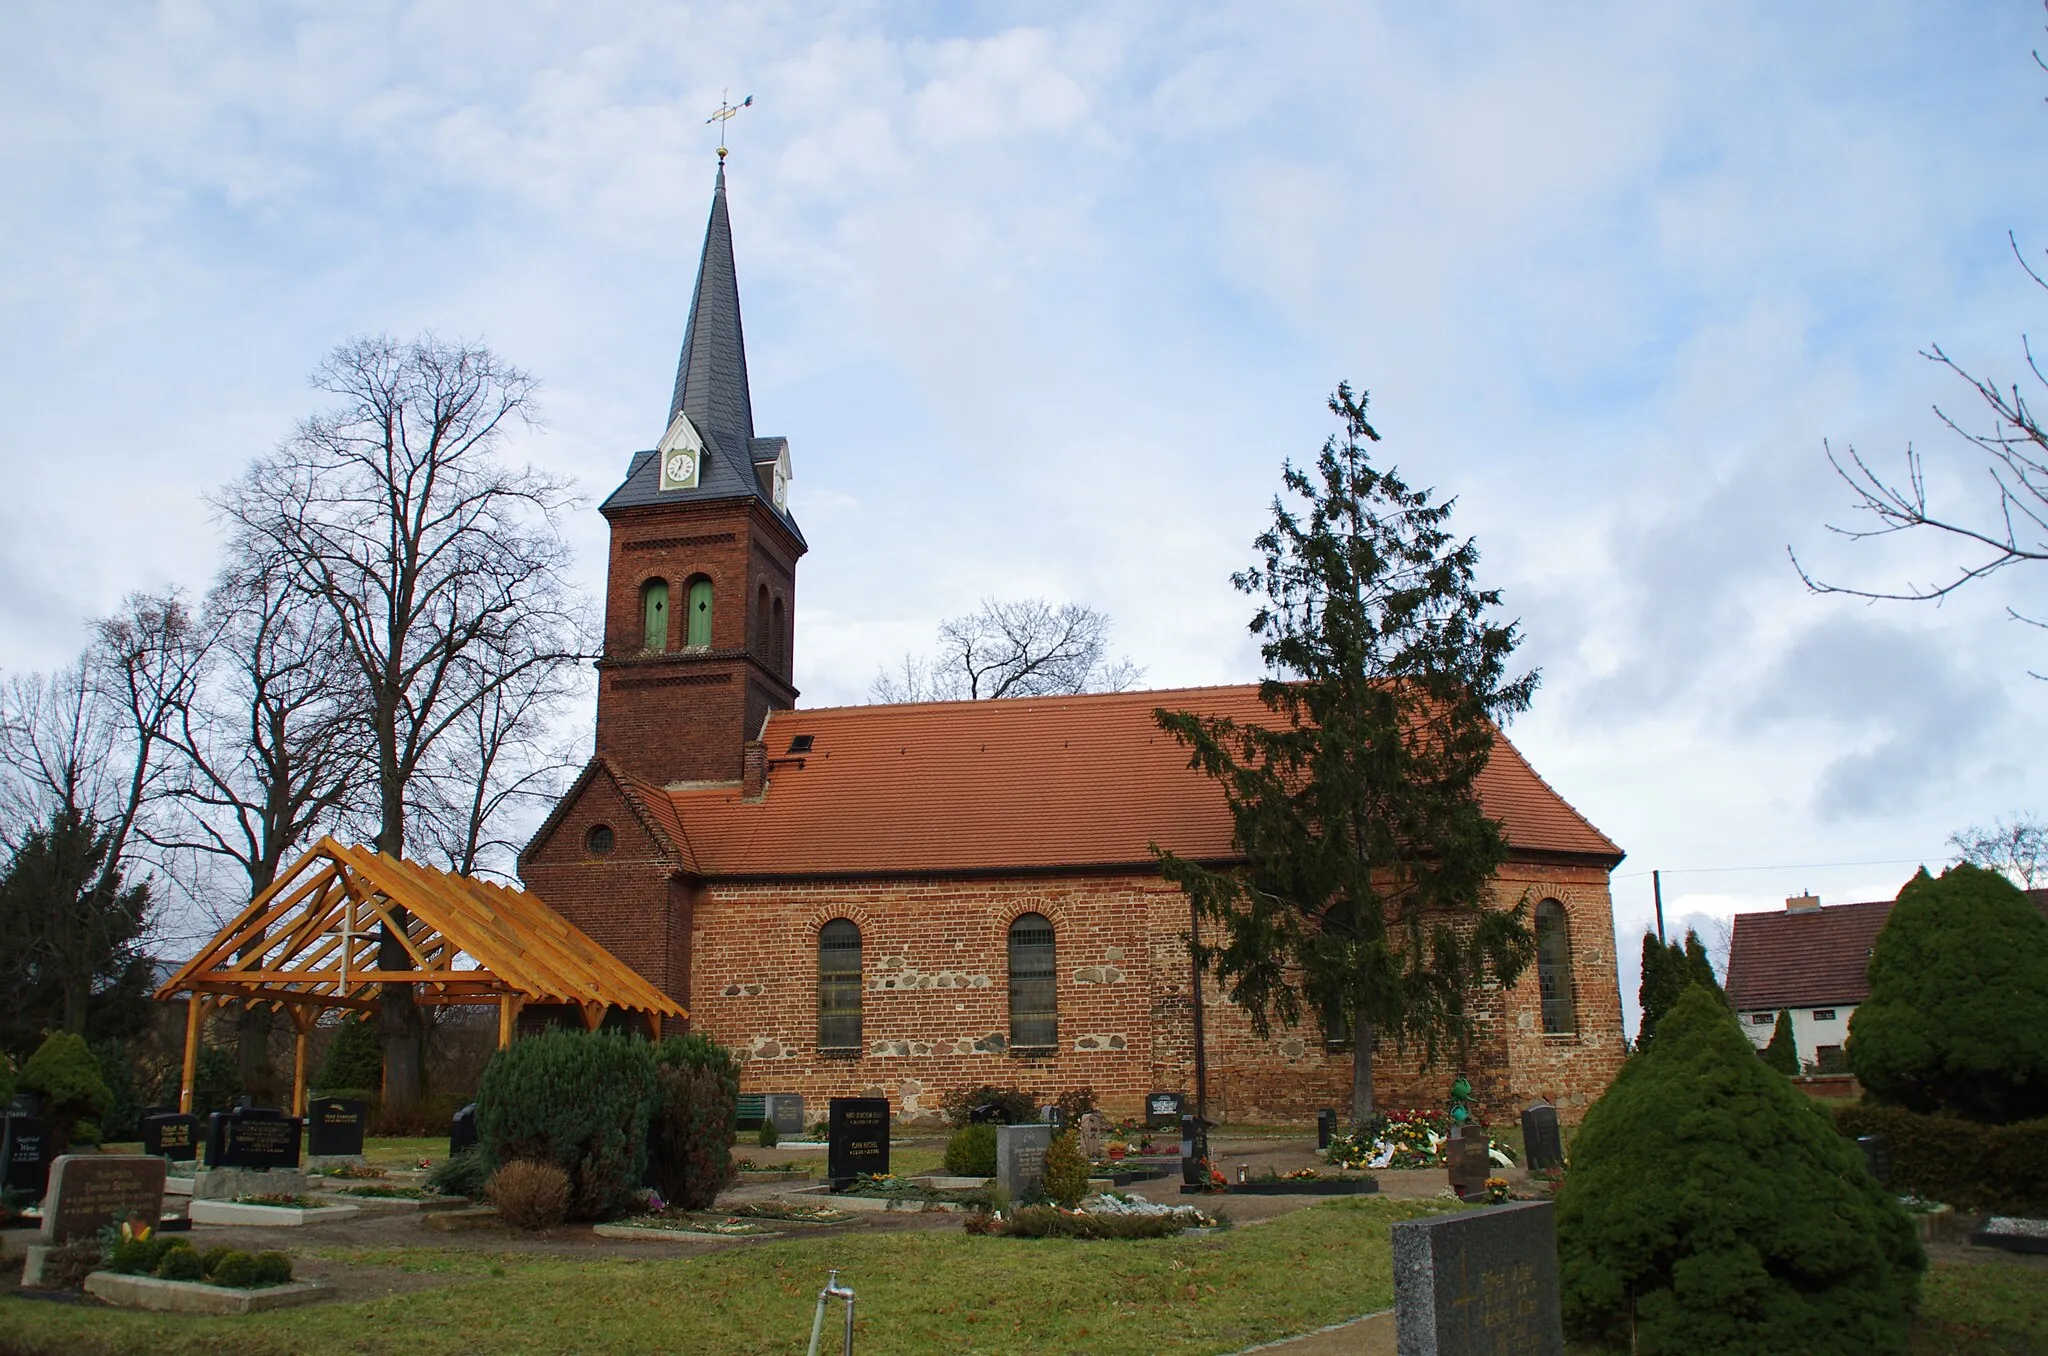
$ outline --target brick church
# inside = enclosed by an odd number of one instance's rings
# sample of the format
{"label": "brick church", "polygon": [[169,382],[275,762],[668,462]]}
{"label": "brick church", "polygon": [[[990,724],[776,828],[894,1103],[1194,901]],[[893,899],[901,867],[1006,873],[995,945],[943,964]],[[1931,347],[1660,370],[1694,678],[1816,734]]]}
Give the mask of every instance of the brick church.
{"label": "brick church", "polygon": [[[639,452],[601,510],[611,527],[595,755],[520,856],[525,885],[690,1011],[690,1024],[740,1053],[746,1091],[886,1096],[900,1116],[933,1115],[948,1091],[986,1083],[1047,1093],[1088,1085],[1112,1114],[1135,1113],[1149,1090],[1194,1091],[1188,901],[1152,866],[1150,843],[1211,862],[1232,857],[1231,821],[1220,793],[1152,719],[1157,706],[1260,719],[1255,685],[1047,698],[801,709],[793,677],[796,567],[808,548],[787,500],[789,443],[755,433],[721,162],[665,432],[654,450]],[[1618,1070],[1624,1049],[1608,879],[1622,852],[1559,796],[1503,737],[1482,779],[1483,804],[1506,824],[1513,851],[1494,892],[1503,905],[1530,899],[1540,958],[1515,987],[1481,994],[1482,1036],[1465,1071],[1495,1112],[1543,1095],[1574,1119]],[[1352,1056],[1313,1029],[1277,1030],[1262,1040],[1211,979],[1203,986],[1210,1113],[1215,1120],[1290,1117],[1349,1102]],[[1388,1047],[1375,1063],[1382,1105],[1442,1105],[1453,1070],[1420,1073]]]}

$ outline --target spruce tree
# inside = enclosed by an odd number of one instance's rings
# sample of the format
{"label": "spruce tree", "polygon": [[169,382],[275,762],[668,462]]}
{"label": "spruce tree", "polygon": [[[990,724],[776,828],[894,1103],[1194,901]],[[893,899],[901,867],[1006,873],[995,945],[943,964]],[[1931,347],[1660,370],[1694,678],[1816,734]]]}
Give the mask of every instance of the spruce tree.
{"label": "spruce tree", "polygon": [[1790,1010],[1780,1009],[1771,1039],[1759,1053],[1764,1062],[1770,1067],[1788,1076],[1796,1076],[1801,1072]]}
{"label": "spruce tree", "polygon": [[1837,1132],[1828,1114],[1758,1060],[1726,1004],[1692,984],[1665,1015],[1653,1044],[1624,1068],[1584,1119],[1572,1145],[1571,1170],[1557,1196],[1560,1290],[1568,1330],[1574,1336],[1643,1352],[1711,1356],[1798,1352],[1805,1356],[1868,1356],[1904,1352],[1925,1259],[1909,1217],[1869,1173],[1856,1146]]}
{"label": "spruce tree", "polygon": [[1639,998],[1641,1015],[1636,1048],[1640,1050],[1649,1044],[1662,1017],[1688,988],[1696,985],[1707,988],[1725,1002],[1725,994],[1716,979],[1709,956],[1693,929],[1689,929],[1683,942],[1663,943],[1647,930],[1644,936]]}
{"label": "spruce tree", "polygon": [[1310,1017],[1353,1046],[1353,1120],[1373,1115],[1372,1050],[1375,1033],[1422,1046],[1433,1061],[1447,1044],[1462,1049],[1474,1029],[1467,996],[1485,980],[1511,986],[1534,953],[1526,900],[1496,908],[1489,889],[1508,847],[1503,826],[1482,809],[1475,788],[1505,719],[1527,708],[1538,678],[1509,672],[1519,628],[1498,618],[1499,594],[1476,587],[1477,546],[1448,532],[1452,504],[1372,463],[1365,397],[1342,385],[1329,403],[1344,429],[1326,442],[1312,472],[1287,464],[1271,527],[1256,539],[1259,563],[1232,578],[1237,589],[1260,600],[1251,625],[1270,673],[1259,694],[1272,717],[1259,725],[1160,708],[1158,723],[1192,750],[1191,765],[1219,780],[1231,812],[1243,869],[1217,871],[1157,849],[1163,873],[1189,895],[1197,915],[1221,925],[1222,940],[1198,951],[1260,1033]]}

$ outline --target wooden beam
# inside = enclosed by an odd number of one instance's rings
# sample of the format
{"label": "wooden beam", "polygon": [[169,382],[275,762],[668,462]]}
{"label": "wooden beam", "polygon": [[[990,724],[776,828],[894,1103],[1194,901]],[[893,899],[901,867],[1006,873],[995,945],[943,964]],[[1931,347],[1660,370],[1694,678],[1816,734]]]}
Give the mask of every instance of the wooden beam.
{"label": "wooden beam", "polygon": [[603,1021],[607,1005],[601,1001],[589,1001],[581,1004],[582,1013],[588,1030],[596,1031]]}
{"label": "wooden beam", "polygon": [[509,1048],[516,1035],[517,1020],[524,1001],[516,994],[506,993],[499,996],[499,1049]]}
{"label": "wooden beam", "polygon": [[191,1114],[193,1110],[198,1045],[207,999],[197,992],[189,994],[183,1059],[180,1104],[180,1113]]}
{"label": "wooden beam", "polygon": [[306,1116],[306,1070],[310,1021],[299,1009],[293,1009],[291,1013],[295,1028],[295,1060],[294,1087],[292,1104],[294,1116],[302,1117]]}

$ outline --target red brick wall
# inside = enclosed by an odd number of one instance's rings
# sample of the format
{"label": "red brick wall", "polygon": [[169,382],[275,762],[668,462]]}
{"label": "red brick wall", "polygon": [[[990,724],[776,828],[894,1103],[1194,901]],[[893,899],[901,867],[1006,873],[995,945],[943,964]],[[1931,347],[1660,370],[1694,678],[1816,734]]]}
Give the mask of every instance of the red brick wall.
{"label": "red brick wall", "polygon": [[[605,617],[604,657],[599,662],[597,752],[656,782],[738,779],[742,743],[755,735],[767,711],[795,703],[788,619],[794,612],[794,569],[802,548],[767,510],[751,502],[682,503],[613,510]],[[643,649],[642,587],[656,578],[668,582],[670,604],[667,649],[653,653]],[[714,586],[710,648],[687,650],[687,582],[702,574]],[[779,599],[786,620],[779,642],[760,613],[762,587],[767,589],[769,617]]]}

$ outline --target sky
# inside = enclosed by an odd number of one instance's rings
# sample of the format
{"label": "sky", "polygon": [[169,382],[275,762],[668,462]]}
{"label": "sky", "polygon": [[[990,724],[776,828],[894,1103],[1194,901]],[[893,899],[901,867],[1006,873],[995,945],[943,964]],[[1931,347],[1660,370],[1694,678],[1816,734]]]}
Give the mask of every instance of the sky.
{"label": "sky", "polygon": [[1853,448],[1893,476],[1917,447],[1935,504],[1983,517],[1983,470],[1936,411],[1982,429],[1976,394],[1922,353],[1936,343],[1976,376],[2016,383],[2043,299],[2018,259],[2048,264],[2048,75],[2034,61],[2048,15],[2029,3],[1127,4],[427,3],[13,3],[0,21],[0,672],[59,666],[129,590],[204,587],[221,561],[205,496],[321,406],[305,377],[335,344],[364,333],[479,338],[541,379],[544,425],[515,435],[506,454],[574,479],[585,505],[565,521],[583,588],[601,589],[606,530],[594,507],[661,433],[710,196],[719,100],[755,99],[730,125],[729,193],[758,432],[792,440],[792,507],[810,542],[796,599],[796,677],[806,706],[864,701],[872,678],[985,597],[1041,596],[1100,607],[1150,687],[1250,681],[1262,672],[1246,598],[1232,590],[1289,460],[1309,462],[1334,426],[1323,401],[1341,379],[1368,390],[1383,457],[1455,501],[1543,684],[1509,733],[1556,789],[1629,852],[1612,883],[1625,999],[1660,870],[1667,918],[1725,945],[1726,919],[1810,889],[1828,903],[1888,897],[1959,828],[2042,806],[2048,635],[2019,623],[2043,575],[2014,570],[1932,607],[1811,594],[1789,552],[1824,580],[1879,589],[1937,578],[1961,558],[1935,541],[1842,539],[1857,514],[1827,455]]}

